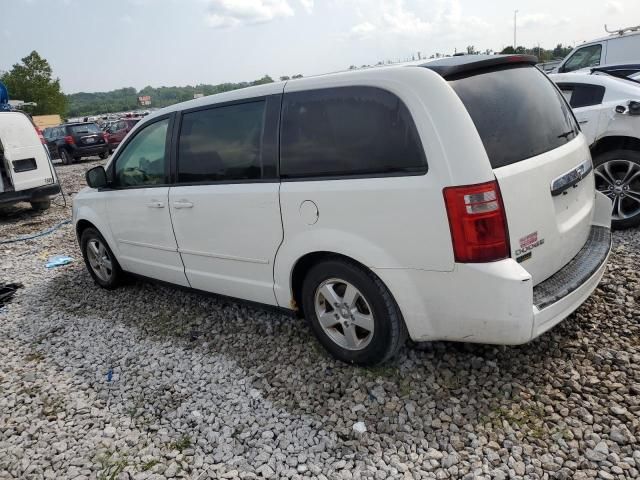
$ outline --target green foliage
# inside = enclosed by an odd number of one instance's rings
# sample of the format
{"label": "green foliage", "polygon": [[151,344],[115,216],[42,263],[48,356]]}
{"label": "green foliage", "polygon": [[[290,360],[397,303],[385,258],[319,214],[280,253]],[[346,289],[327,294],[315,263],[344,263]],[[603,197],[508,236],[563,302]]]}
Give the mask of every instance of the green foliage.
{"label": "green foliage", "polygon": [[60,87],[60,80],[52,77],[52,70],[47,60],[41,57],[36,51],[32,51],[29,55],[23,58],[20,63],[14,64],[11,70],[0,77],[1,81],[7,86],[11,99],[37,103],[36,107],[30,107],[29,112],[35,115],[48,114],[64,114],[66,106],[66,98]]}
{"label": "green foliage", "polygon": [[[252,86],[271,83],[274,81],[268,74],[261,78],[251,82],[225,83],[216,85],[202,84],[193,86],[175,87],[156,87],[146,86],[138,92],[132,87],[119,89],[108,92],[87,93],[83,92],[69,95],[67,97],[69,103],[68,116],[75,117],[139,109],[138,96],[151,96],[151,106],[162,108],[173,104],[190,100],[194,98],[194,94],[202,94],[206,96]],[[298,78],[303,76],[299,75],[292,78]]]}
{"label": "green foliage", "polygon": [[518,46],[515,50],[512,46],[508,46],[499,53],[504,54],[526,54],[533,55],[538,57],[539,62],[546,62],[555,60],[559,60],[567,56],[572,51],[572,47],[568,46],[564,47],[559,43],[553,50],[548,50],[540,47],[526,48],[523,46]]}

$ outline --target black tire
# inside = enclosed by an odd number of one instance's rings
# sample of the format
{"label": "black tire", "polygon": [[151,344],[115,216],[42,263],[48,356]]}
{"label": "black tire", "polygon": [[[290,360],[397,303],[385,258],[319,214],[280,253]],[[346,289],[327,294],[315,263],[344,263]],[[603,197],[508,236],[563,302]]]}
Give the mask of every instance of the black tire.
{"label": "black tire", "polygon": [[[82,232],[80,243],[81,249],[86,266],[90,274],[97,285],[108,290],[115,289],[123,283],[124,278],[124,274],[116,258],[101,234],[96,229],[89,227]],[[101,278],[96,272],[91,264],[90,255],[88,249],[93,241],[99,241],[104,247],[112,266],[112,273],[108,279]]]}
{"label": "black tire", "polygon": [[595,170],[596,188],[613,200],[612,229],[624,229],[640,226],[640,151],[623,149],[617,149],[595,154],[593,160]]}
{"label": "black tire", "polygon": [[[400,311],[390,292],[378,277],[355,262],[345,259],[336,257],[317,264],[311,268],[304,279],[301,292],[303,312],[319,342],[336,358],[347,363],[352,363],[364,366],[382,363],[395,356],[406,341],[407,331]],[[367,345],[359,349],[351,349],[345,348],[332,339],[319,322],[315,306],[317,293],[320,287],[331,279],[339,279],[347,282],[357,289],[366,302],[367,308],[373,316],[374,331]],[[336,328],[343,329],[338,324]]]}
{"label": "black tire", "polygon": [[99,154],[99,158],[104,160],[105,159],[110,155],[106,152],[104,152]]}
{"label": "black tire", "polygon": [[44,199],[34,200],[30,202],[32,209],[36,210],[37,211],[43,211],[49,209],[51,205],[51,201],[48,197],[47,199]]}
{"label": "black tire", "polygon": [[65,149],[61,149],[59,153],[60,153],[60,160],[61,158],[63,164],[65,165],[69,165],[73,163],[73,158],[69,152]]}

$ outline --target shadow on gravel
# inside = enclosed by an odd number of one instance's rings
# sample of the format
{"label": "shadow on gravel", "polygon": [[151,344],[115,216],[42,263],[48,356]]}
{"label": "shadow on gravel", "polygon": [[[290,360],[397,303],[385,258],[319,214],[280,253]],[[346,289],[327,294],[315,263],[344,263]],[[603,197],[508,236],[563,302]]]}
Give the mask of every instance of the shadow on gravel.
{"label": "shadow on gravel", "polygon": [[0,226],[5,225],[15,225],[14,229],[10,231],[19,233],[22,230],[27,230],[36,228],[40,225],[46,223],[47,213],[46,211],[37,211],[32,209],[29,203],[21,202],[0,207]]}
{"label": "shadow on gravel", "polygon": [[[451,442],[467,442],[464,425],[484,423],[487,429],[503,431],[504,421],[534,441],[563,433],[545,424],[555,412],[545,410],[545,405],[565,401],[572,392],[572,362],[582,360],[598,338],[598,314],[574,315],[550,333],[524,346],[508,347],[439,342],[407,346],[392,363],[377,368],[360,368],[333,361],[319,346],[304,321],[277,312],[255,308],[235,301],[137,280],[117,291],[105,291],[95,286],[81,263],[60,272],[48,285],[40,301],[46,304],[49,298],[56,298],[55,307],[70,317],[97,316],[108,322],[121,322],[135,329],[144,337],[175,341],[187,348],[203,346],[212,353],[224,354],[238,363],[265,398],[295,414],[312,415],[322,421],[323,428],[335,431],[343,439],[349,438],[353,421],[364,421],[371,432],[431,440],[442,435],[441,428],[450,429]],[[412,428],[403,430],[396,425],[401,419]],[[590,300],[579,312],[589,312]]]}

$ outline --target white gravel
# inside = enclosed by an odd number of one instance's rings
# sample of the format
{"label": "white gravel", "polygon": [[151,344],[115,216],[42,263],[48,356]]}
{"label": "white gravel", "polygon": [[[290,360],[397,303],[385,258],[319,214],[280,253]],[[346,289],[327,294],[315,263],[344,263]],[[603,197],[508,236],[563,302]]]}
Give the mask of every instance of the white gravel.
{"label": "white gravel", "polygon": [[[86,272],[70,224],[47,237],[0,246],[0,282],[22,282],[24,286],[0,312],[0,479],[331,478],[437,478],[621,479],[640,478],[640,231],[615,232],[615,248],[604,281],[590,300],[565,322],[536,341],[518,348],[442,343],[408,346],[393,364],[370,370],[336,363],[323,352],[302,320],[224,300],[138,280],[112,293],[96,288]],[[0,240],[43,229],[71,216],[70,207],[57,207],[38,215],[23,204],[0,212]],[[81,189],[84,171],[99,162],[56,167],[68,193]],[[70,254],[75,263],[49,271],[43,268],[48,256]]]}

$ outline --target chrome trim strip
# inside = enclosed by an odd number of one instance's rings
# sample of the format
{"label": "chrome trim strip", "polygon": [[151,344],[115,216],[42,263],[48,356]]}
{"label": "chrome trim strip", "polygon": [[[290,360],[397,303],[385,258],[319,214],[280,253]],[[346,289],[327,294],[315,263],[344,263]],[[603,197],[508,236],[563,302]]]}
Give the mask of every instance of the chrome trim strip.
{"label": "chrome trim strip", "polygon": [[131,240],[118,239],[117,242],[140,247],[142,247],[149,248],[166,251],[177,252],[177,249],[175,248],[168,247],[151,244],[141,242],[129,241]]}
{"label": "chrome trim strip", "polygon": [[187,254],[191,255],[207,257],[236,261],[251,263],[264,264],[270,264],[269,260],[255,259],[214,253],[197,251],[178,248],[178,252],[182,254]]}

